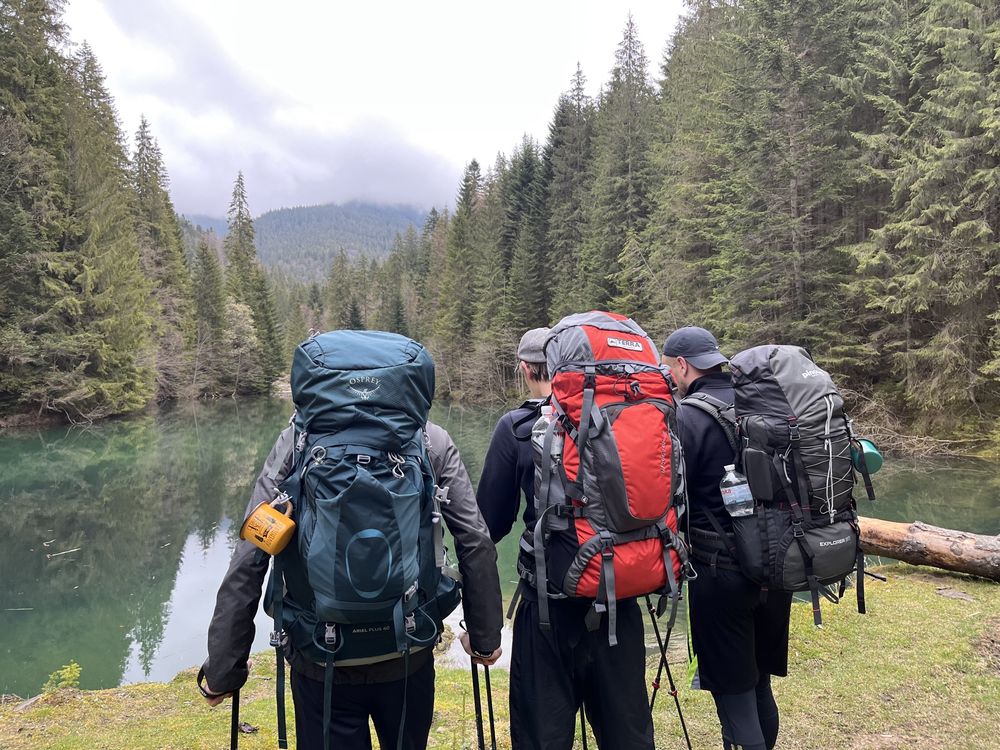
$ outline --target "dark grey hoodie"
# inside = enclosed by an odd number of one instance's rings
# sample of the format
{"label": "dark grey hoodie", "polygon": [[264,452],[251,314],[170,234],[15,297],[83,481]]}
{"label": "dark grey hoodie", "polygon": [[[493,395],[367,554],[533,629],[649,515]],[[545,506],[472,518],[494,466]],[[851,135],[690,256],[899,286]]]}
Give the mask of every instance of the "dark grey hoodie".
{"label": "dark grey hoodie", "polygon": [[[499,647],[503,615],[495,548],[479,510],[469,476],[452,439],[443,428],[428,421],[425,429],[429,456],[438,485],[447,489],[449,502],[442,506],[442,514],[455,542],[462,587],[465,622],[473,649],[487,654]],[[203,666],[208,689],[217,693],[230,692],[240,688],[247,679],[247,661],[255,634],[254,621],[270,559],[247,541],[239,540],[219,591],[208,635],[208,657]],[[276,489],[291,468],[293,435],[290,425],[279,436],[258,477],[247,507],[247,516],[260,502],[275,497]],[[359,684],[399,680],[403,675],[402,657],[372,664],[337,668],[334,678],[337,683]],[[322,680],[324,668],[293,652],[287,656],[293,668],[312,678]],[[410,674],[421,668],[433,654],[430,648],[413,653],[409,661]]]}

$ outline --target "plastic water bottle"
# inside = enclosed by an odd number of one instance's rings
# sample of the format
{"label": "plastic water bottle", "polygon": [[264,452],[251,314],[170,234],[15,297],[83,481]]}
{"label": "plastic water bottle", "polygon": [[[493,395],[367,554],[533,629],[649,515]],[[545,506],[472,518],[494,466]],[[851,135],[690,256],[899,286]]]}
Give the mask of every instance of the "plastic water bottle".
{"label": "plastic water bottle", "polygon": [[746,476],[736,471],[735,465],[725,465],[725,474],[720,484],[720,489],[725,508],[731,517],[743,517],[753,514],[754,500]]}
{"label": "plastic water bottle", "polygon": [[539,452],[543,451],[544,440],[544,436],[553,417],[553,408],[551,404],[543,404],[541,407],[541,414],[532,427],[531,436],[532,443],[536,446]]}
{"label": "plastic water bottle", "polygon": [[[551,422],[554,418],[554,412],[551,404],[543,404],[541,407],[541,414],[532,427],[531,439],[540,454],[544,449],[544,443],[545,435]],[[551,447],[551,457],[555,460],[561,459],[562,451],[563,435],[557,430],[553,435]]]}

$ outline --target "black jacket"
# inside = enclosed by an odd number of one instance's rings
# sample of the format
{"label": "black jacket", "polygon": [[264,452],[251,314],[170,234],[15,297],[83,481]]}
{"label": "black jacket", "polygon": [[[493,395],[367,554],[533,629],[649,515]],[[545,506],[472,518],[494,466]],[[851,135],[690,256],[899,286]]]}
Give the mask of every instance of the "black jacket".
{"label": "black jacket", "polygon": [[[495,548],[477,505],[470,479],[453,441],[443,428],[428,422],[426,428],[429,456],[438,485],[448,489],[449,502],[442,506],[442,514],[455,543],[462,584],[465,622],[473,649],[485,654],[499,647],[503,616]],[[254,621],[270,559],[249,542],[240,540],[237,544],[228,570],[218,591],[216,605],[208,635],[208,657],[203,666],[209,688],[214,692],[230,692],[241,687],[247,679],[246,663],[255,634]],[[258,477],[246,511],[247,516],[262,500],[274,498],[276,488],[290,470],[292,459],[292,429],[290,425],[279,436]],[[373,664],[338,668],[333,679],[339,683],[370,683],[397,680],[403,676],[403,659],[397,658]],[[294,669],[316,679],[323,679],[323,666],[314,664],[292,651],[288,658]],[[422,649],[410,657],[410,672],[418,671],[431,657],[432,649]]]}
{"label": "black jacket", "polygon": [[[529,537],[535,526],[536,512],[534,500],[535,472],[533,448],[530,439],[532,427],[540,412],[540,405],[544,399],[532,399],[500,417],[487,452],[477,491],[477,500],[493,541],[497,542],[510,533],[517,519],[522,494],[526,503],[522,517]],[[549,581],[553,588],[562,580],[578,549],[575,531],[552,533],[546,545]],[[519,567],[534,571],[534,558],[522,546],[518,553]],[[534,600],[536,596],[534,588],[524,587],[521,594],[525,599]],[[549,606],[573,608],[565,600],[553,599]]]}
{"label": "black jacket", "polygon": [[531,399],[501,417],[497,424],[487,451],[476,494],[479,507],[494,542],[501,540],[510,532],[517,519],[522,493],[525,499],[524,522],[529,528],[533,528],[535,519],[534,496],[534,462],[530,437],[533,424],[540,412],[539,407],[544,399]]}
{"label": "black jacket", "polygon": [[[721,426],[712,416],[697,407],[681,403],[678,409],[678,429],[684,457],[689,507],[689,526],[700,530],[710,532],[714,531],[707,514],[713,514],[726,533],[732,532],[731,518],[724,508],[719,485],[724,474],[724,466],[734,462],[734,453]],[[728,404],[734,402],[734,394],[729,373],[711,373],[691,382],[686,395],[704,392]]]}

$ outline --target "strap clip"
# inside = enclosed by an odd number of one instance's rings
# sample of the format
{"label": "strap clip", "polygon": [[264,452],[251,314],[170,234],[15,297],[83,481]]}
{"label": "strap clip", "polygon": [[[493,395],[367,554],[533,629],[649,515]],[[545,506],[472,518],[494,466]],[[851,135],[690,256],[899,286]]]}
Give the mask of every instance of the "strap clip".
{"label": "strap clip", "polygon": [[287,645],[288,639],[287,635],[284,630],[272,630],[269,635],[269,645],[273,648],[285,647]]}
{"label": "strap clip", "polygon": [[336,624],[330,623],[325,623],[324,641],[326,645],[332,647],[336,645],[338,639],[337,637]]}

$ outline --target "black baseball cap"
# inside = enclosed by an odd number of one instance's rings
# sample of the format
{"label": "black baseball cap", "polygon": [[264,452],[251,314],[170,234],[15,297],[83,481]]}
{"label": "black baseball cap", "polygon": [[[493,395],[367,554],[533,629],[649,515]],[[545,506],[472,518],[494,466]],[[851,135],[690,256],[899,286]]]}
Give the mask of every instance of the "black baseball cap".
{"label": "black baseball cap", "polygon": [[700,370],[707,370],[718,365],[728,363],[728,359],[721,353],[719,345],[716,339],[708,330],[695,326],[688,326],[676,330],[666,339],[663,349],[663,354],[668,357],[682,357],[694,367]]}

